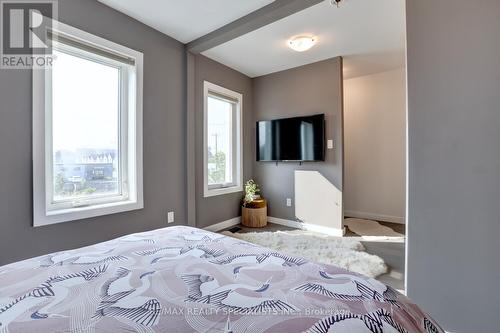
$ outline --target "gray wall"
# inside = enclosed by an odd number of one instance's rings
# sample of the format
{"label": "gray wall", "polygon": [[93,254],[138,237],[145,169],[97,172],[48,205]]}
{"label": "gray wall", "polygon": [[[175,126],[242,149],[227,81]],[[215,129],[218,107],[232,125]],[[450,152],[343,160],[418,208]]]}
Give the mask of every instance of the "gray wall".
{"label": "gray wall", "polygon": [[253,151],[251,125],[253,123],[252,92],[252,80],[248,77],[215,61],[209,59],[201,55],[196,55],[195,60],[195,141],[196,187],[196,227],[201,228],[237,217],[241,216],[241,201],[243,197],[243,192],[229,194],[204,198],[203,183],[203,85],[204,80],[243,94],[243,167],[244,181],[248,180],[252,175],[253,157]]}
{"label": "gray wall", "polygon": [[408,275],[408,294],[450,332],[498,332],[500,265],[500,175],[500,0],[469,1],[465,0],[407,0],[408,48],[409,154]]}
{"label": "gray wall", "polygon": [[345,176],[344,181],[344,207],[346,216],[371,219],[382,221],[405,223],[406,210],[406,101],[406,76],[405,67],[375,74],[353,78],[344,81]]}
{"label": "gray wall", "polygon": [[0,190],[0,265],[45,253],[87,245],[130,233],[166,227],[166,215],[168,211],[176,211],[176,221],[182,222],[186,219],[185,110],[185,68],[184,45],[93,0],[59,1],[59,19],[63,22],[118,43],[143,52],[145,61],[144,74],[144,190],[145,206],[143,210],[37,228],[32,228],[32,170],[31,166],[32,144],[31,72],[27,70],[0,70]]}
{"label": "gray wall", "polygon": [[[263,195],[269,202],[269,216],[285,219],[295,220],[294,197],[294,170],[301,170],[318,171],[341,191],[343,186],[343,140],[342,117],[343,100],[342,81],[342,58],[336,58],[268,75],[253,79],[254,115],[254,120],[251,131],[252,135],[252,147],[254,166],[254,177],[261,186]],[[255,141],[256,121],[313,114],[326,113],[326,139],[334,139],[334,150],[326,150],[326,162],[305,163],[301,166],[297,163],[288,162],[276,164],[271,162],[255,162]],[[293,207],[286,207],[286,198],[293,198]]]}

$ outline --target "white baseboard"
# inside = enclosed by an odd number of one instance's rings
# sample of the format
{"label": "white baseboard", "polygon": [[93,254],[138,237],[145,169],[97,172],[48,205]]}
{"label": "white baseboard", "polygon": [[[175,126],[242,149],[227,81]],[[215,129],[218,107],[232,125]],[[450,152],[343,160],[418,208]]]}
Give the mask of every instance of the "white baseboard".
{"label": "white baseboard", "polygon": [[241,217],[237,217],[235,218],[218,223],[204,228],[204,230],[210,231],[212,232],[216,232],[235,226],[240,224],[241,222]]}
{"label": "white baseboard", "polygon": [[333,228],[321,226],[289,220],[272,217],[268,217],[268,222],[285,226],[298,229],[312,231],[329,235],[340,237],[344,237],[344,230],[340,229]]}
{"label": "white baseboard", "polygon": [[344,216],[347,217],[366,219],[374,220],[379,221],[396,223],[403,224],[405,224],[405,219],[404,217],[400,217],[380,214],[363,212],[355,211],[350,211],[348,210],[344,212]]}
{"label": "white baseboard", "polygon": [[[268,217],[268,222],[285,226],[298,229],[312,231],[334,236],[340,237],[344,236],[344,230],[316,225],[289,220],[272,217]],[[204,230],[213,232],[217,232],[231,227],[239,225],[241,222],[241,217],[237,217],[232,219],[221,222],[204,228]]]}
{"label": "white baseboard", "polygon": [[292,228],[302,229],[302,223],[295,221],[278,218],[272,217],[268,217],[268,222],[289,227]]}

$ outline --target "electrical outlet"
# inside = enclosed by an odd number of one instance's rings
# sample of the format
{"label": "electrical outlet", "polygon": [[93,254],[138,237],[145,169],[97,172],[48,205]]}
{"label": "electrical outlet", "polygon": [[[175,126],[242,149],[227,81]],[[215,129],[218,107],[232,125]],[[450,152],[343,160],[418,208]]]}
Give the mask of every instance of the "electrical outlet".
{"label": "electrical outlet", "polygon": [[168,223],[173,223],[174,221],[174,212],[168,212],[167,217]]}
{"label": "electrical outlet", "polygon": [[292,205],[292,199],[291,198],[287,198],[286,201],[286,205],[289,207],[293,206]]}
{"label": "electrical outlet", "polygon": [[334,144],[333,140],[327,140],[327,147],[328,149],[332,149],[334,148]]}

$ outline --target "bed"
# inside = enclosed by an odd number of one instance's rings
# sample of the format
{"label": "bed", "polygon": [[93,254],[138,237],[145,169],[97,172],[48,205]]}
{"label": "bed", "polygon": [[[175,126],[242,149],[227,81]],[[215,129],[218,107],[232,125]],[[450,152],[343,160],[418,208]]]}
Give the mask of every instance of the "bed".
{"label": "bed", "polygon": [[289,256],[236,239],[190,227],[172,227],[148,232],[130,235],[92,246],[43,256],[0,267],[0,333],[61,332],[305,332],[311,333],[342,332],[423,332],[427,333],[444,332],[435,321],[403,295],[373,279],[364,277],[339,268],[310,262],[302,258]]}

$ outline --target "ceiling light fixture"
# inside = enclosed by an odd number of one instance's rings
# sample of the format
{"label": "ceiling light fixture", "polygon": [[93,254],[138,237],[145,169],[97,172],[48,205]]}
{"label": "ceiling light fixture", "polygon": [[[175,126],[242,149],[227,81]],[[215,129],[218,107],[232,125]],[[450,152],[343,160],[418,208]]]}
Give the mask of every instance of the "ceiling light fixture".
{"label": "ceiling light fixture", "polygon": [[316,44],[317,40],[317,38],[312,36],[297,36],[290,39],[287,44],[290,48],[298,52],[302,52],[306,51],[310,49]]}
{"label": "ceiling light fixture", "polygon": [[334,6],[340,7],[340,3],[341,4],[343,0],[330,0],[331,5]]}

